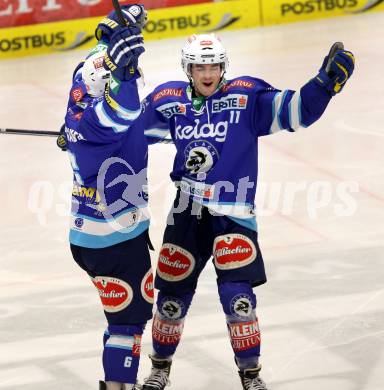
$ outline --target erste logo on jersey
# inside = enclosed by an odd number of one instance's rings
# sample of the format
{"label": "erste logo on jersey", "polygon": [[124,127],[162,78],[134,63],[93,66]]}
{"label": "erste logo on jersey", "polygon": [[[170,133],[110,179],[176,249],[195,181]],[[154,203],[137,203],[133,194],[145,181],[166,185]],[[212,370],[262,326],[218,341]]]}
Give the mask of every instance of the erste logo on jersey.
{"label": "erste logo on jersey", "polygon": [[178,183],[182,192],[190,195],[197,198],[208,199],[213,199],[214,195],[215,187],[214,185],[210,185],[202,182],[196,182],[198,183],[188,181],[187,178],[183,178],[183,180],[182,180]]}
{"label": "erste logo on jersey", "polygon": [[164,97],[170,96],[177,97],[181,97],[183,93],[183,89],[181,88],[166,88],[159,91],[159,92],[154,95],[153,100],[155,102],[159,100]]}
{"label": "erste logo on jersey", "polygon": [[160,251],[157,269],[157,273],[162,279],[173,282],[182,280],[186,278],[191,274],[194,269],[195,265],[195,260],[192,254],[186,250],[174,244],[164,243]]}
{"label": "erste logo on jersey", "polygon": [[209,138],[213,139],[217,142],[224,142],[228,131],[228,121],[221,121],[217,123],[208,123],[200,124],[200,119],[194,119],[195,125],[193,126],[190,125],[186,126],[178,125],[175,130],[175,138],[180,140],[185,139],[194,139]]}
{"label": "erste logo on jersey", "polygon": [[105,311],[111,313],[119,312],[127,307],[131,303],[133,296],[133,292],[131,286],[126,282],[122,280],[115,278],[111,277],[98,276],[92,279],[92,281],[99,293],[99,295]]}
{"label": "erste logo on jersey", "polygon": [[192,141],[185,149],[185,167],[188,172],[192,175],[196,175],[200,173],[205,173],[209,171],[214,165],[218,159],[218,153],[215,147],[210,143],[206,141]]}
{"label": "erste logo on jersey", "polygon": [[175,115],[186,115],[187,110],[186,109],[186,104],[185,104],[178,102],[174,102],[166,104],[160,106],[155,109],[163,114],[162,115],[168,119]]}
{"label": "erste logo on jersey", "polygon": [[218,269],[225,270],[240,268],[245,266],[251,263],[255,260],[257,252],[255,245],[250,238],[244,235],[235,233],[236,234],[229,234],[216,237],[213,247],[213,252],[215,265]]}
{"label": "erste logo on jersey", "polygon": [[248,101],[248,97],[247,95],[235,94],[230,94],[220,99],[216,99],[212,101],[212,112],[215,113],[221,112],[227,110],[242,110],[246,109]]}
{"label": "erste logo on jersey", "polygon": [[153,276],[152,269],[149,269],[147,273],[145,275],[142,281],[141,286],[141,292],[144,299],[149,303],[153,304],[154,300],[154,281]]}

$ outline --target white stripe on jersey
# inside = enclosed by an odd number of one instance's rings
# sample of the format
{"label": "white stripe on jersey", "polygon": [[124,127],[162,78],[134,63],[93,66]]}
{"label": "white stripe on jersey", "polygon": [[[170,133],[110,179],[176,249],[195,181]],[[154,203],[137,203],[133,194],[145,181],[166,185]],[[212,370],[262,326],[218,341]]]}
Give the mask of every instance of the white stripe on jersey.
{"label": "white stripe on jersey", "polygon": [[285,92],[280,92],[276,94],[273,100],[273,114],[272,123],[270,131],[270,134],[272,134],[280,131],[284,129],[281,126],[279,116],[284,103],[284,98],[287,92],[288,91],[283,91]]}
{"label": "white stripe on jersey", "polygon": [[289,111],[290,125],[291,128],[295,130],[299,129],[301,126],[301,100],[300,91],[294,93],[288,107]]}
{"label": "white stripe on jersey", "polygon": [[157,138],[164,138],[169,134],[169,130],[167,129],[161,129],[155,128],[157,129],[149,129],[144,132],[146,136]]}
{"label": "white stripe on jersey", "polygon": [[[120,231],[131,228],[133,229],[141,222],[148,220],[149,218],[147,209],[143,207],[139,209],[135,208],[134,210],[130,209],[126,212],[119,216],[110,220],[103,220],[89,219],[89,217],[77,214],[71,215],[71,223],[70,227],[72,230],[96,236],[105,236]],[[80,228],[79,225],[79,219],[82,219]]]}
{"label": "white stripe on jersey", "polygon": [[127,120],[127,124],[125,125],[120,124],[112,119],[105,111],[103,107],[103,102],[100,102],[96,104],[95,108],[95,112],[98,118],[100,124],[105,127],[110,127],[117,133],[125,132],[129,129],[131,122]]}
{"label": "white stripe on jersey", "polygon": [[116,112],[119,118],[130,121],[134,121],[135,120],[140,116],[141,112],[141,108],[138,108],[140,109],[134,111],[126,109],[120,105],[117,105],[116,110]]}
{"label": "white stripe on jersey", "polygon": [[219,214],[223,215],[230,216],[241,219],[247,219],[255,216],[251,209],[249,205],[239,204],[225,204],[217,202],[217,203],[209,201],[204,201],[203,204],[209,209]]}

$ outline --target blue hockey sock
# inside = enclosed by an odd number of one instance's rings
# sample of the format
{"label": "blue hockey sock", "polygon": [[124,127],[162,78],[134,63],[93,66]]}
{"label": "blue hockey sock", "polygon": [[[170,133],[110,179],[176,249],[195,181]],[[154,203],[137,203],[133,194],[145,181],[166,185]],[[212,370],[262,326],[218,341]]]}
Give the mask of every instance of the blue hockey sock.
{"label": "blue hockey sock", "polygon": [[103,363],[105,374],[105,380],[108,381],[118,382],[128,384],[135,384],[138,370],[141,348],[141,339],[145,325],[146,324],[140,325],[127,325],[123,326],[111,325],[108,328],[109,338],[107,338],[104,348],[103,357]]}
{"label": "blue hockey sock", "polygon": [[253,292],[250,283],[246,282],[228,282],[218,285],[220,298],[226,317],[228,331],[236,362],[240,370],[257,367],[260,354],[260,333],[255,309],[256,307],[256,297]]}
{"label": "blue hockey sock", "polygon": [[153,356],[157,358],[165,358],[170,359],[175,352],[181,337],[184,325],[184,320],[192,300],[194,292],[177,296],[164,294],[160,290],[157,301],[157,310],[154,316],[152,324]]}

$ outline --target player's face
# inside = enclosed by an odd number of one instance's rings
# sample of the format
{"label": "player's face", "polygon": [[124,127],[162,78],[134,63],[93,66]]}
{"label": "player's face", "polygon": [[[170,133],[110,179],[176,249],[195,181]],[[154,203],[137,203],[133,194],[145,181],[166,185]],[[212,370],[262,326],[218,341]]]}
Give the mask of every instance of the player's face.
{"label": "player's face", "polygon": [[209,96],[213,94],[217,88],[221,78],[221,68],[220,64],[192,64],[191,70],[191,74],[194,84],[195,89],[197,94],[203,96]]}

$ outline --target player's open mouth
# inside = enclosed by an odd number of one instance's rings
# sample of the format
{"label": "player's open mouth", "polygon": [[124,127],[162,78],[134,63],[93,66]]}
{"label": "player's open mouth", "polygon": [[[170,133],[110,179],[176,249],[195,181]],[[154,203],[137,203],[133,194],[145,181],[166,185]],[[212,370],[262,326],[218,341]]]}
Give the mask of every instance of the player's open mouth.
{"label": "player's open mouth", "polygon": [[211,87],[213,84],[213,82],[203,82],[203,85],[206,87]]}

